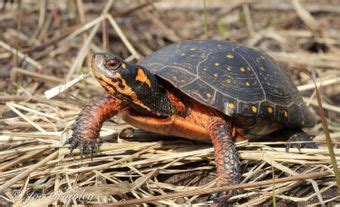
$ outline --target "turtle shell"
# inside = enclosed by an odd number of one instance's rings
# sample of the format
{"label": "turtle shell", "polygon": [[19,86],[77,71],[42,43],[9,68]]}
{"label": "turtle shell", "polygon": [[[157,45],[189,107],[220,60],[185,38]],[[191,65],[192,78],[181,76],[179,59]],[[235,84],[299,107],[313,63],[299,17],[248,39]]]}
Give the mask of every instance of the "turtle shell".
{"label": "turtle shell", "polygon": [[314,126],[315,122],[313,116],[305,104],[296,87],[288,74],[275,63],[275,61],[263,52],[234,43],[225,41],[209,40],[188,40],[166,46],[153,53],[139,63],[162,79],[166,80],[175,87],[187,95],[205,105],[216,109],[231,117],[243,117],[250,118],[256,121],[258,117],[266,121],[274,122],[294,128],[310,127]]}

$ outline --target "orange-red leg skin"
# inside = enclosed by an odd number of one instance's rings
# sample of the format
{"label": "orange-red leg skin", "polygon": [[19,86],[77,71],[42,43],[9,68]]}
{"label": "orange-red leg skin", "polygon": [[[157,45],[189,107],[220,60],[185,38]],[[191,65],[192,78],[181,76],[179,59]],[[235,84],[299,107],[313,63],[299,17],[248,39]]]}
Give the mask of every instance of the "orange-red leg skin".
{"label": "orange-red leg skin", "polygon": [[218,185],[225,185],[236,184],[240,182],[240,167],[238,153],[236,150],[233,139],[234,129],[230,120],[224,120],[219,117],[215,117],[217,118],[212,118],[208,128],[214,148],[214,152],[216,165],[217,169],[217,174],[220,178],[218,181]]}
{"label": "orange-red leg skin", "polygon": [[78,116],[75,124],[73,130],[72,139],[79,140],[83,139],[92,140],[98,138],[101,127],[104,121],[110,118],[115,115],[121,110],[127,106],[127,104],[120,100],[110,95],[105,95],[94,100],[88,104]]}

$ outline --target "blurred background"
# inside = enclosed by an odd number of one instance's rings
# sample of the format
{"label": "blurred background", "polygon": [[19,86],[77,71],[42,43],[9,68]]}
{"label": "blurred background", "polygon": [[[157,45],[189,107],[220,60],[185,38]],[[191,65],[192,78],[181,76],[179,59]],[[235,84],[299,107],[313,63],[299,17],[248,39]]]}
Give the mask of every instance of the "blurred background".
{"label": "blurred background", "polygon": [[[336,0],[230,0],[226,1],[216,0],[126,0],[104,1],[78,0],[0,0],[0,118],[0,153],[4,158],[0,163],[0,185],[4,183],[35,163],[40,161],[57,150],[58,154],[32,174],[32,178],[17,181],[13,186],[5,188],[11,192],[22,187],[49,194],[56,189],[68,190],[70,182],[80,186],[117,183],[145,178],[148,186],[141,185],[125,196],[110,196],[100,193],[105,199],[97,199],[95,203],[109,202],[160,194],[186,189],[195,189],[203,183],[207,186],[212,179],[202,182],[198,178],[214,177],[214,168],[212,156],[211,147],[182,140],[165,144],[167,140],[159,142],[146,141],[139,143],[133,141],[133,149],[119,141],[120,130],[131,127],[116,119],[104,125],[102,134],[107,145],[103,153],[92,161],[88,158],[82,162],[77,153],[73,159],[64,157],[69,151],[57,148],[69,135],[71,126],[80,110],[88,101],[104,92],[97,82],[91,77],[85,79],[78,76],[89,72],[88,64],[90,53],[104,51],[118,55],[131,62],[137,62],[154,51],[171,43],[189,39],[212,39],[233,41],[265,51],[277,61],[290,74],[307,103],[317,116],[318,124],[307,132],[316,136],[315,140],[320,143],[322,150],[300,157],[296,154],[276,154],[266,145],[247,145],[241,153],[246,182],[264,179],[272,177],[272,172],[279,176],[312,171],[318,166],[322,169],[330,169],[329,159],[325,145],[324,131],[320,122],[318,105],[312,77],[319,86],[326,118],[332,138],[337,150],[340,134],[340,1]],[[277,202],[282,205],[291,204],[329,204],[336,199],[334,192],[335,180],[326,177],[319,188],[303,183],[296,188],[296,184],[279,186]],[[256,190],[234,199],[245,205],[272,205],[272,188]],[[86,168],[92,166],[102,166],[115,160],[134,153],[139,153],[146,149],[144,157],[130,157],[129,161],[140,163],[132,168],[118,164],[108,170],[100,167],[97,173]],[[263,162],[260,154],[246,154],[252,150],[260,149],[273,153],[272,160],[278,162],[274,171],[268,160]],[[200,200],[193,197],[180,200],[168,200],[155,204],[178,205],[188,202],[206,204],[206,200]],[[162,155],[170,157],[161,162],[148,160]],[[53,88],[74,79],[74,83],[68,85],[65,89]],[[161,176],[150,174],[148,178],[142,177],[156,169]],[[46,99],[44,92],[52,89],[50,99]],[[191,156],[179,154],[184,152],[192,152]],[[55,160],[64,158],[60,166]],[[288,172],[280,165],[293,169]],[[50,199],[49,203],[57,204],[56,200]],[[68,177],[64,175],[65,171],[70,173]],[[174,178],[175,173],[181,175]],[[113,136],[118,140],[112,141]]]}

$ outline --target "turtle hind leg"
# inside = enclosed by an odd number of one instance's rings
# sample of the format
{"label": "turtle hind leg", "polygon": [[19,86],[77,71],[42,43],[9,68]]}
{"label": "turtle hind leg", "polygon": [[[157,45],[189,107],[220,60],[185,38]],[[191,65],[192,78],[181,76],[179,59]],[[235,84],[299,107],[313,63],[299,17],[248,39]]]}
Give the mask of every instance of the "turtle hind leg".
{"label": "turtle hind leg", "polygon": [[[217,170],[217,174],[219,178],[217,182],[218,186],[232,185],[239,184],[241,180],[241,170],[239,158],[239,155],[235,147],[233,140],[233,129],[232,124],[230,120],[225,120],[219,117],[212,117],[208,127],[207,126],[214,148],[215,162]],[[214,202],[214,206],[229,206],[231,203],[227,201],[229,197],[235,195],[239,193],[238,191],[232,191],[230,192],[226,192],[218,193],[212,196]]]}
{"label": "turtle hind leg", "polygon": [[[301,130],[292,130],[289,137],[288,136],[286,147],[286,151],[288,152],[290,148],[297,148],[299,151],[302,147],[303,148],[317,149],[318,147],[316,143],[314,142],[313,141],[314,136],[310,135],[307,134],[300,129]],[[293,143],[291,143],[289,142],[293,142]],[[294,142],[298,142],[296,143],[294,143]],[[299,143],[300,142],[302,143]]]}

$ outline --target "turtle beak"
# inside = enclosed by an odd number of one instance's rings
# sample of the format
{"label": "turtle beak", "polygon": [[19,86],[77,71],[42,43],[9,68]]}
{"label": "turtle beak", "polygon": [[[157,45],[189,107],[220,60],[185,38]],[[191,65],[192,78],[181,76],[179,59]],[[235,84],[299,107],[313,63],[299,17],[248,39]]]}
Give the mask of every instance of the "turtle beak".
{"label": "turtle beak", "polygon": [[91,64],[91,68],[92,70],[96,70],[102,65],[103,67],[105,56],[105,54],[103,53],[95,53],[92,55]]}
{"label": "turtle beak", "polygon": [[102,76],[111,77],[112,75],[105,67],[104,62],[105,64],[105,60],[106,54],[104,53],[94,53],[92,56],[91,62],[91,66],[90,66],[92,74],[97,78]]}

